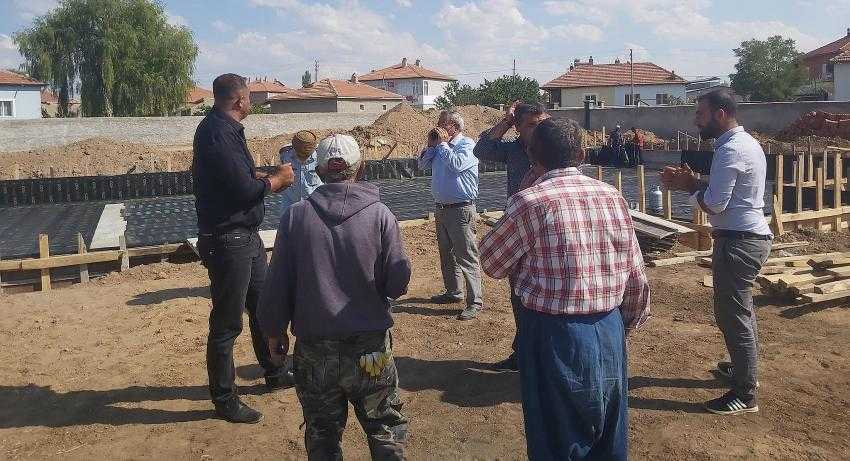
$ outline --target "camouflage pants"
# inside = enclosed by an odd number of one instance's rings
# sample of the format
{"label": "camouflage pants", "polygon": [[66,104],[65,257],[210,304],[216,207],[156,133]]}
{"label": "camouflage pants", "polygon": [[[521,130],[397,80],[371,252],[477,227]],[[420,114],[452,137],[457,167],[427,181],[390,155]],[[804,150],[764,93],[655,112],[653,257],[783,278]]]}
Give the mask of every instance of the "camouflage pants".
{"label": "camouflage pants", "polygon": [[400,412],[402,406],[398,393],[398,376],[394,360],[392,356],[378,377],[369,376],[359,365],[359,358],[364,354],[391,350],[391,335],[388,331],[358,334],[343,340],[296,340],[294,356],[296,391],[302,407],[306,426],[305,444],[309,460],[333,460],[342,459],[341,440],[348,416],[348,403],[352,403],[358,420],[366,433],[372,459],[379,460],[395,460],[404,458],[403,444],[407,435],[408,421]]}

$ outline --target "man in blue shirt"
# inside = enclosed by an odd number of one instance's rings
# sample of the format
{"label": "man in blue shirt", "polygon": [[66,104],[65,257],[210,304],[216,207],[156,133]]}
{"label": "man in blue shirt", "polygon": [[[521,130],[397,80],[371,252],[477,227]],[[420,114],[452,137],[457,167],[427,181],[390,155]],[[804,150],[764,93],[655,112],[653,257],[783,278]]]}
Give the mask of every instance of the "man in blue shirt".
{"label": "man in blue shirt", "polygon": [[281,213],[300,200],[308,198],[316,188],[324,184],[316,172],[317,160],[315,151],[318,141],[317,136],[314,132],[307,130],[300,130],[293,136],[292,145],[282,148],[279,153],[281,164],[291,164],[295,178],[295,182],[281,193],[282,199]]}
{"label": "man in blue shirt", "polygon": [[439,303],[462,302],[461,281],[465,281],[467,306],[457,318],[470,321],[483,307],[478,249],[474,231],[477,214],[475,203],[478,193],[478,159],[472,154],[476,142],[462,134],[464,123],[462,116],[454,110],[441,112],[437,128],[429,133],[427,146],[422,152],[419,159],[419,168],[432,170],[432,192],[435,202],[435,220],[443,280],[446,291],[442,294],[433,297],[432,301]]}
{"label": "man in blue shirt", "polygon": [[[504,163],[507,171],[507,198],[521,190],[521,185],[525,176],[531,171],[531,165],[526,148],[528,141],[532,137],[534,130],[539,123],[550,117],[544,106],[540,104],[527,104],[516,100],[510,107],[501,121],[492,128],[482,133],[474,149],[474,154],[478,159]],[[512,345],[512,353],[508,358],[492,365],[492,369],[503,371],[518,371],[517,361],[515,353],[518,342],[516,333]],[[516,322],[519,308],[521,304],[513,289],[513,284],[511,280],[511,302]],[[516,129],[517,137],[510,141],[502,141],[503,137],[512,127]]]}

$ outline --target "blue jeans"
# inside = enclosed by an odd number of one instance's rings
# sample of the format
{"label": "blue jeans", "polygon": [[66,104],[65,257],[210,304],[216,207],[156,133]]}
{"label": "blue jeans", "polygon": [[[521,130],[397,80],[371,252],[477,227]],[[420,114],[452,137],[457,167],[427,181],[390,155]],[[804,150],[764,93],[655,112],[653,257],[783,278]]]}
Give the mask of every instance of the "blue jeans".
{"label": "blue jeans", "polygon": [[628,455],[628,388],[627,357],[623,322],[619,308],[603,314],[564,316],[543,314],[523,307],[519,311],[520,330],[518,354],[528,459],[534,460],[626,460]]}

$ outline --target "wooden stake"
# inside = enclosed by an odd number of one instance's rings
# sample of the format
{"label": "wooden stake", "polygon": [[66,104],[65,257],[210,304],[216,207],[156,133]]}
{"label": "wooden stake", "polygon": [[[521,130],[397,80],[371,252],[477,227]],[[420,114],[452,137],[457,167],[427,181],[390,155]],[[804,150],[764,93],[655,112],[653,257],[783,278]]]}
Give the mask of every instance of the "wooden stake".
{"label": "wooden stake", "polygon": [[[48,258],[50,257],[48,234],[39,234],[39,258]],[[41,291],[47,291],[51,289],[50,270],[49,268],[41,269]]]}
{"label": "wooden stake", "polygon": [[602,166],[597,166],[597,178],[599,181],[603,181],[603,170]]}
{"label": "wooden stake", "polygon": [[622,194],[622,173],[620,169],[617,169],[615,173],[615,186],[618,191]]}
{"label": "wooden stake", "polygon": [[168,172],[172,172],[172,157],[169,153],[166,159],[166,171]]}
{"label": "wooden stake", "polygon": [[15,180],[19,180],[21,175],[20,170],[20,168],[18,164],[15,164],[14,167],[13,177]]}
{"label": "wooden stake", "polygon": [[[824,181],[823,174],[824,172],[822,167],[818,167],[815,172],[816,178],[816,202],[815,206],[817,211],[823,210],[823,191]],[[821,232],[822,228],[822,224],[820,219],[816,220],[817,231]]]}
{"label": "wooden stake", "polygon": [[[692,222],[698,225],[702,224],[702,219],[701,215],[702,211],[698,205],[692,205]],[[701,179],[701,174],[697,173],[695,175],[697,180]],[[697,240],[697,246],[699,246],[699,240]]]}
{"label": "wooden stake", "polygon": [[[837,151],[834,155],[834,178],[835,176],[833,189],[834,199],[834,208],[838,209],[842,207],[841,192],[842,178],[843,178],[841,153]],[[841,214],[835,216],[835,231],[841,231]]]}
{"label": "wooden stake", "polygon": [[120,260],[120,271],[122,272],[129,269],[129,254],[127,250],[126,238],[123,234],[119,236],[119,249],[121,253]]}
{"label": "wooden stake", "polygon": [[[89,277],[88,264],[82,264],[79,266],[80,274],[80,283],[84,284],[89,282]],[[78,250],[78,254],[82,255],[87,253],[85,241],[81,233],[77,233]]]}
{"label": "wooden stake", "polygon": [[[780,204],[785,203],[783,202],[784,192],[784,157],[782,154],[778,154],[775,156],[776,162],[776,193],[778,200]],[[770,146],[768,143],[768,147]]]}
{"label": "wooden stake", "polygon": [[805,180],[805,167],[804,158],[803,154],[798,156],[797,166],[798,168],[796,186],[796,212],[802,212],[803,208],[803,183]]}
{"label": "wooden stake", "polygon": [[[3,286],[2,283],[2,272],[0,272],[0,294],[1,296],[4,292]],[[2,261],[2,254],[0,254],[0,261]]]}
{"label": "wooden stake", "polygon": [[776,236],[782,235],[784,232],[782,217],[782,204],[780,203],[776,194],[774,194],[773,199],[773,214],[771,222],[771,229]]}
{"label": "wooden stake", "polygon": [[809,181],[813,181],[814,169],[814,162],[812,144],[811,137],[809,137],[808,142],[808,155],[807,153],[808,161],[808,175]]}
{"label": "wooden stake", "polygon": [[665,219],[670,220],[672,219],[672,194],[670,190],[664,190],[664,198],[663,202]]}
{"label": "wooden stake", "polygon": [[646,213],[646,201],[645,178],[645,172],[644,165],[638,165],[637,167],[638,183],[639,201],[638,200],[639,211]]}

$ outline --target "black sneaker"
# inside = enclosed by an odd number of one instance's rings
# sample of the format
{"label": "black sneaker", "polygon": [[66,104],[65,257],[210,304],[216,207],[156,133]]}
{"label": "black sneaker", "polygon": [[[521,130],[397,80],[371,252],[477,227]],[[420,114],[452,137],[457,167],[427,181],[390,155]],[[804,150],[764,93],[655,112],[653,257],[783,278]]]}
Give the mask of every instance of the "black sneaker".
{"label": "black sneaker", "polygon": [[457,318],[460,320],[470,320],[475,318],[482,308],[479,306],[469,306],[460,313]]}
{"label": "black sneaker", "polygon": [[295,383],[294,375],[291,370],[288,369],[278,374],[271,376],[267,376],[265,379],[266,387],[268,391],[273,391],[293,387]]}
{"label": "black sneaker", "polygon": [[262,413],[249,407],[242,402],[237,397],[228,402],[220,404],[215,404],[215,411],[217,415],[229,422],[234,423],[256,424],[262,421],[263,417]]}
{"label": "black sneaker", "polygon": [[463,301],[463,297],[459,294],[455,294],[443,293],[444,294],[436,295],[431,297],[431,302],[439,304],[448,304],[457,303]]}
{"label": "black sneaker", "polygon": [[755,398],[745,400],[741,398],[733,391],[730,391],[718,398],[705,403],[705,409],[712,413],[722,415],[735,415],[745,413],[757,413],[759,409]]}
{"label": "black sneaker", "polygon": [[490,366],[490,369],[496,371],[508,371],[515,372],[519,371],[517,360],[515,355],[511,354],[509,357],[501,361],[494,363]]}
{"label": "black sneaker", "polygon": [[[718,362],[717,367],[717,372],[722,376],[730,380],[734,379],[734,369],[733,365],[729,362]],[[761,387],[759,382],[757,379],[756,384],[756,388]]]}

